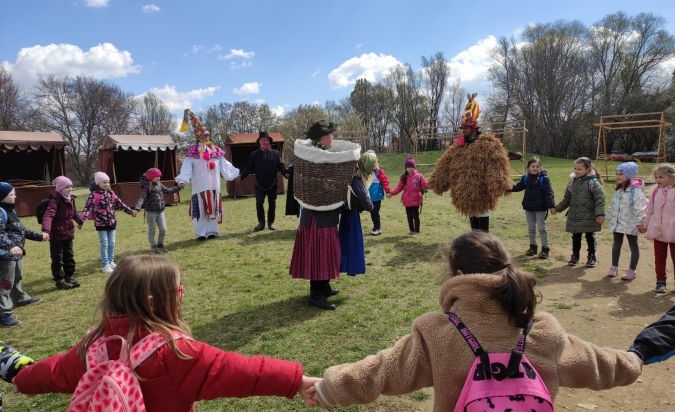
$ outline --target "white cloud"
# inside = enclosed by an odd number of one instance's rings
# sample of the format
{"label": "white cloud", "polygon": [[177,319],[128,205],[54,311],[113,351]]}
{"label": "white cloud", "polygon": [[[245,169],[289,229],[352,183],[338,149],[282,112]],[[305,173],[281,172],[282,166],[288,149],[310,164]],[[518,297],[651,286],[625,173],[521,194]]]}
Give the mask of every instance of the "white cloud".
{"label": "white cloud", "polygon": [[218,59],[229,59],[236,58],[249,59],[255,56],[255,52],[247,52],[241,49],[231,49],[229,54],[218,56]]}
{"label": "white cloud", "polygon": [[210,52],[220,52],[218,51],[222,50],[222,46],[221,46],[217,44],[213,46],[207,51]]}
{"label": "white cloud", "polygon": [[144,5],[141,9],[143,13],[155,13],[160,11],[160,7],[154,4],[147,4],[149,5]]}
{"label": "white cloud", "polygon": [[219,87],[210,87],[184,92],[178,92],[174,86],[164,85],[163,87],[150,89],[149,91],[155,95],[166,104],[170,111],[180,111],[192,107],[194,102],[204,99],[211,96],[221,88]]}
{"label": "white cloud", "polygon": [[475,80],[484,80],[489,68],[493,64],[490,56],[490,52],[497,44],[497,40],[494,36],[490,35],[476,44],[461,52],[452,58],[449,62],[452,78],[461,78],[462,82],[469,82]]}
{"label": "white cloud", "polygon": [[378,82],[395,66],[401,63],[395,57],[388,55],[371,53],[367,53],[360,56],[352,58],[344,62],[337,68],[330,72],[328,78],[331,89],[337,89],[349,86],[355,84],[357,79],[364,78],[372,83]]}
{"label": "white cloud", "polygon": [[233,94],[238,95],[255,94],[259,93],[261,85],[263,84],[256,82],[248,82],[250,83],[245,83],[241,86],[243,87],[233,89],[232,92]]}
{"label": "white cloud", "polygon": [[243,61],[240,63],[234,62],[230,62],[230,69],[236,69],[248,67],[252,66],[252,62],[248,61]]}
{"label": "white cloud", "polygon": [[192,52],[193,54],[197,54],[206,47],[202,46],[204,45],[193,45],[192,48]]}
{"label": "white cloud", "polygon": [[16,81],[23,86],[30,87],[36,82],[38,75],[73,76],[81,75],[104,79],[121,77],[141,72],[141,67],[133,64],[133,60],[130,52],[118,50],[115,46],[109,43],[105,43],[92,47],[88,51],[84,51],[77,46],[68,44],[52,44],[45,46],[38,45],[20,50],[14,65],[3,61],[3,66],[9,70]]}
{"label": "white cloud", "polygon": [[83,1],[87,7],[96,8],[108,7],[109,0],[85,0]]}
{"label": "white cloud", "polygon": [[357,49],[361,49],[363,45],[362,43],[358,44],[356,46]]}
{"label": "white cloud", "polygon": [[312,77],[316,77],[320,72],[320,69],[316,69],[312,74]]}
{"label": "white cloud", "polygon": [[278,106],[274,107],[270,107],[270,111],[275,115],[278,117],[283,117],[285,113],[285,111],[283,107],[281,106]]}

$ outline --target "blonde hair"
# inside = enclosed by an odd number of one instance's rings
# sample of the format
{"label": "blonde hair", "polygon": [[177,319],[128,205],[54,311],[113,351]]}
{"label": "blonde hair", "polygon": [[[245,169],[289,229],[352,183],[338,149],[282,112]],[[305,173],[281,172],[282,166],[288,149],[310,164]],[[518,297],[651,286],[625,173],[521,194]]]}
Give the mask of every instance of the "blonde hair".
{"label": "blonde hair", "polygon": [[665,175],[670,177],[672,182],[671,183],[675,183],[675,169],[672,165],[667,163],[663,163],[656,166],[653,172],[655,178],[657,173]]}
{"label": "blonde hair", "polygon": [[80,348],[81,359],[85,362],[87,349],[100,337],[104,335],[104,323],[106,318],[113,316],[126,315],[129,321],[129,331],[126,337],[127,343],[130,348],[140,323],[151,332],[157,332],[163,336],[174,353],[181,359],[190,359],[179,350],[170,331],[175,330],[191,336],[189,326],[183,321],[178,288],[178,281],[181,271],[177,262],[164,256],[152,255],[136,255],[122,258],[106,282],[103,298],[99,306],[102,319],[96,328],[87,333]]}
{"label": "blonde hair", "polygon": [[513,326],[525,328],[534,315],[538,299],[534,288],[536,281],[533,277],[512,264],[510,255],[500,239],[484,231],[474,230],[458,237],[448,245],[443,246],[441,250],[443,258],[448,264],[449,275],[453,277],[462,274],[466,275],[486,273],[502,276],[502,282],[494,287],[491,294],[492,298],[500,302],[502,307],[509,314],[509,321]]}
{"label": "blonde hair", "polygon": [[590,158],[586,157],[581,157],[577,159],[576,159],[574,163],[577,164],[582,164],[587,168],[592,170],[595,174],[596,179],[598,180],[600,184],[604,184],[602,177],[599,172],[597,168],[592,164],[592,160]]}

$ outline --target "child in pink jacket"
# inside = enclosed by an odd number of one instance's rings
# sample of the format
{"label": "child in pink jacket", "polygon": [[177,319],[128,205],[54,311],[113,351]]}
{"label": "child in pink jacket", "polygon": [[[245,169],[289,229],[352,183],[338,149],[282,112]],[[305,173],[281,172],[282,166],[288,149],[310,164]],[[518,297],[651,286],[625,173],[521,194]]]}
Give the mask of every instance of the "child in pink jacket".
{"label": "child in pink jacket", "polygon": [[426,180],[423,175],[416,170],[416,162],[412,157],[408,157],[405,162],[405,171],[401,176],[400,180],[396,188],[387,194],[387,199],[403,191],[401,200],[405,208],[410,231],[408,236],[419,236],[420,232],[420,210],[423,203],[423,196],[428,187]]}
{"label": "child in pink jacket", "polygon": [[675,167],[669,164],[661,164],[655,168],[653,172],[657,186],[652,193],[651,199],[648,203],[644,224],[637,229],[642,233],[647,232],[647,238],[654,241],[656,281],[655,293],[666,293],[666,265],[668,250],[670,248],[671,258],[675,264],[675,187]]}

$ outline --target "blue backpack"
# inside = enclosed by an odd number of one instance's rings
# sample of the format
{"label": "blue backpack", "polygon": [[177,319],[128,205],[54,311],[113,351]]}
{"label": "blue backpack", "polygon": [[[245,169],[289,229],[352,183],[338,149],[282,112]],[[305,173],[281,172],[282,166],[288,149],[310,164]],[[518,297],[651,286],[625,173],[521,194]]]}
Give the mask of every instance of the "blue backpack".
{"label": "blue backpack", "polygon": [[[539,186],[541,187],[543,184],[544,175],[540,174],[539,177]],[[525,184],[527,184],[527,180],[528,180],[529,173],[525,175],[524,175],[522,179]]]}

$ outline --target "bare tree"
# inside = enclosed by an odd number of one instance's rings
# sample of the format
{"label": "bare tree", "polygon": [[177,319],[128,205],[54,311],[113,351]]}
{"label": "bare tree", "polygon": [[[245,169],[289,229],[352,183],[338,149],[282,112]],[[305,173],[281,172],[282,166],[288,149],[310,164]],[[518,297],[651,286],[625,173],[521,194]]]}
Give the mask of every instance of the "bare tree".
{"label": "bare tree", "polygon": [[18,86],[14,81],[12,75],[0,66],[0,130],[15,131],[22,131],[30,130],[28,123],[30,118],[28,115],[29,110],[27,98],[20,90]]}
{"label": "bare tree", "polygon": [[175,133],[176,129],[177,120],[176,116],[172,115],[168,108],[157,96],[152,93],[148,93],[140,99],[137,99],[135,108],[132,115],[132,126],[134,131],[139,134],[148,135],[171,135]]}
{"label": "bare tree", "polygon": [[88,184],[96,167],[98,150],[107,134],[128,134],[134,105],[133,96],[123,93],[116,85],[89,77],[63,77],[49,76],[39,78],[34,93],[34,100],[40,106],[39,113],[42,123],[48,131],[60,133],[69,143],[66,147],[66,157],[67,167],[74,173],[81,184]]}
{"label": "bare tree", "polygon": [[390,111],[392,120],[397,128],[398,144],[397,150],[406,152],[410,152],[413,144],[412,140],[416,129],[419,125],[423,124],[427,113],[427,109],[428,105],[424,96],[419,92],[420,76],[416,75],[408,64],[395,66],[383,80],[383,84],[388,89],[392,96],[391,106]]}
{"label": "bare tree", "polygon": [[305,139],[305,133],[313,123],[319,120],[328,118],[327,114],[321,106],[313,105],[301,105],[285,114],[279,121],[278,125],[275,127],[275,131],[281,133],[285,140],[285,156],[287,160],[293,159],[294,155],[293,148],[296,139]]}
{"label": "bare tree", "polygon": [[461,122],[461,117],[464,111],[464,105],[463,101],[467,91],[461,86],[461,79],[457,78],[450,84],[443,110],[443,124],[450,126],[451,130],[446,130],[444,132],[457,131]]}
{"label": "bare tree", "polygon": [[[428,126],[433,128],[435,132],[439,122],[440,111],[445,89],[450,72],[450,67],[442,52],[437,52],[435,55],[428,58],[422,56],[422,64],[421,89],[422,93],[426,96],[428,104]],[[434,141],[428,142],[436,146],[439,141]],[[430,147],[427,149],[436,149],[439,147]]]}

